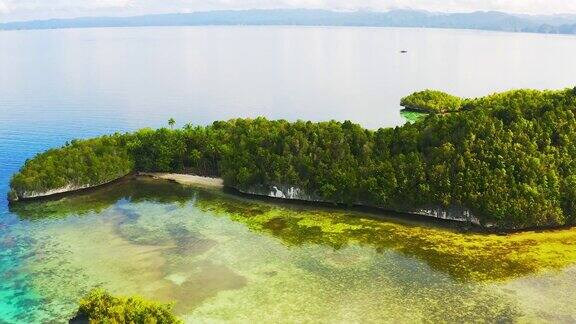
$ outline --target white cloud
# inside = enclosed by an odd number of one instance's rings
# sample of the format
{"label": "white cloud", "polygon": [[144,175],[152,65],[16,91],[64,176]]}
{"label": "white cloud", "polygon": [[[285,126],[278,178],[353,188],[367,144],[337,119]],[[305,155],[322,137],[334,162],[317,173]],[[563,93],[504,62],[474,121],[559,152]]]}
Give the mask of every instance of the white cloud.
{"label": "white cloud", "polygon": [[576,0],[0,0],[0,19],[6,21],[28,19],[37,19],[57,17],[91,16],[102,15],[131,15],[153,13],[198,11],[202,10],[272,8],[307,8],[345,10],[369,9],[374,10],[387,10],[395,8],[410,8],[434,11],[456,12],[486,10],[494,10],[518,13],[539,14],[571,13],[576,15]]}
{"label": "white cloud", "polygon": [[9,10],[7,6],[4,2],[0,1],[0,14],[6,14],[10,11]]}
{"label": "white cloud", "polygon": [[5,18],[9,18],[11,13],[15,16],[21,14],[27,14],[41,16],[48,16],[51,14],[57,15],[60,13],[79,11],[89,15],[91,10],[119,8],[124,8],[130,5],[133,0],[48,0],[0,0],[0,14],[4,14]]}

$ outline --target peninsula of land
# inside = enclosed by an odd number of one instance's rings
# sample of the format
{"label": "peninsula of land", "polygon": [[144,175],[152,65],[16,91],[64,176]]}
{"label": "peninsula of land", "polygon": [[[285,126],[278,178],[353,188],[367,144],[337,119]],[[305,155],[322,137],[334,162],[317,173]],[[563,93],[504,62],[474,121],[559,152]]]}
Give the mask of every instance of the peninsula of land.
{"label": "peninsula of land", "polygon": [[207,186],[230,187],[244,193],[282,198],[365,206],[459,221],[501,229],[518,229],[568,226],[576,223],[576,88],[556,91],[516,90],[477,98],[463,99],[437,91],[427,90],[404,98],[401,103],[408,109],[428,112],[428,116],[416,122],[399,127],[368,130],[350,122],[269,121],[263,118],[218,121],[208,126],[187,125],[181,129],[143,129],[133,133],[117,134],[85,140],[76,140],[58,149],[51,149],[29,160],[11,180],[10,201],[18,201],[101,185],[138,172],[161,178]]}

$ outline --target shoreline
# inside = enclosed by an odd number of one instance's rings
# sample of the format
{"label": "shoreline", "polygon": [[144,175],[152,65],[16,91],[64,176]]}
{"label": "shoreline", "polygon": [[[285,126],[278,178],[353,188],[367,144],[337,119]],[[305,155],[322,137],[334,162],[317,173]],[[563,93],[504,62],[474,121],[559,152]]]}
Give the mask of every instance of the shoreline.
{"label": "shoreline", "polygon": [[134,173],[130,173],[123,176],[101,184],[80,186],[76,187],[70,186],[39,193],[37,195],[18,197],[12,200],[10,194],[7,198],[9,205],[16,203],[33,201],[54,199],[63,197],[72,194],[88,192],[124,181],[130,181],[130,179],[138,177],[145,177],[160,180],[164,180],[186,185],[195,186],[204,188],[223,189],[224,185],[223,179],[184,174],[170,173],[142,172],[138,172]]}
{"label": "shoreline", "polygon": [[69,186],[62,188],[55,189],[40,193],[38,195],[30,196],[16,196],[16,199],[12,199],[9,191],[8,193],[8,205],[14,204],[16,203],[33,201],[54,199],[64,197],[71,194],[90,192],[98,189],[104,187],[112,185],[127,180],[135,174],[130,173],[120,177],[100,184],[80,186],[77,187]]}
{"label": "shoreline", "polygon": [[438,217],[411,212],[359,204],[347,206],[337,202],[317,201],[294,198],[279,197],[256,193],[245,192],[233,187],[225,186],[222,178],[200,176],[189,174],[154,172],[135,172],[99,185],[82,187],[83,188],[59,192],[53,194],[9,200],[9,204],[56,199],[70,195],[90,192],[125,181],[130,181],[141,177],[161,181],[167,181],[187,186],[193,186],[204,189],[220,190],[246,198],[285,204],[299,204],[307,206],[330,207],[359,211],[367,213],[367,217],[381,220],[384,213],[391,214],[387,216],[395,219],[421,222],[425,224],[442,224],[453,229],[486,234],[510,234],[533,231],[551,231],[569,228],[573,226],[539,227],[531,227],[520,229],[510,229],[494,227],[487,227],[467,221]]}

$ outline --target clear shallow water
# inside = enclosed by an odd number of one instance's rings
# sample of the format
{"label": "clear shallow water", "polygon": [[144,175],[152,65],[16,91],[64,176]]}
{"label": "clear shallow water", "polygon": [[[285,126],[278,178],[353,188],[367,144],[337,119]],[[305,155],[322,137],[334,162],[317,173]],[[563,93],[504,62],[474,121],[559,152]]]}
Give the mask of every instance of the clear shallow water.
{"label": "clear shallow water", "polygon": [[74,313],[77,300],[92,287],[101,286],[120,294],[140,294],[150,298],[176,302],[176,313],[189,322],[231,320],[250,322],[338,322],[391,321],[395,322],[434,321],[575,321],[576,309],[572,301],[576,298],[576,250],[576,229],[542,233],[529,233],[507,236],[464,234],[432,226],[371,219],[359,212],[265,203],[218,192],[204,191],[165,182],[136,180],[86,194],[53,201],[16,206],[11,211],[21,219],[0,242],[0,247],[18,259],[4,275],[1,291],[10,296],[7,303],[14,310],[2,313],[5,318],[26,322],[63,321]]}
{"label": "clear shallow water", "polygon": [[[6,200],[0,199],[0,322],[64,321],[71,313],[79,296],[97,284],[119,293],[134,293],[177,302],[177,312],[191,320],[228,319],[290,321],[414,320],[523,319],[530,321],[574,321],[575,234],[572,230],[507,237],[479,237],[386,222],[359,221],[336,212],[273,206],[173,186],[158,188],[148,186],[139,190],[128,188],[9,211]],[[400,125],[406,121],[399,113],[399,98],[421,88],[438,88],[464,96],[477,96],[514,87],[559,88],[574,85],[576,44],[574,37],[436,30],[364,28],[209,27],[201,28],[139,28],[0,32],[0,197],[6,196],[9,178],[28,157],[72,139],[165,124],[171,116],[181,125],[187,122],[205,124],[218,119],[264,115],[270,118],[323,120],[350,119],[371,128]]]}

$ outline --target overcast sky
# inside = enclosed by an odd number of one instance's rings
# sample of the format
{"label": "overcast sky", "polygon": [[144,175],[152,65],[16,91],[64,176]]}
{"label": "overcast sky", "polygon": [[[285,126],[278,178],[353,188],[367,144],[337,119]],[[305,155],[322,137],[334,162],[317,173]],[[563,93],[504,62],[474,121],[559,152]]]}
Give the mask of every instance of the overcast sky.
{"label": "overcast sky", "polygon": [[225,9],[282,8],[308,8],[342,10],[360,10],[365,9],[382,11],[397,8],[406,8],[423,9],[432,11],[459,12],[483,10],[495,10],[508,12],[534,14],[576,13],[576,0],[0,0],[0,21],[9,21],[52,18],[87,16],[114,15],[114,16],[174,12],[184,12]]}

